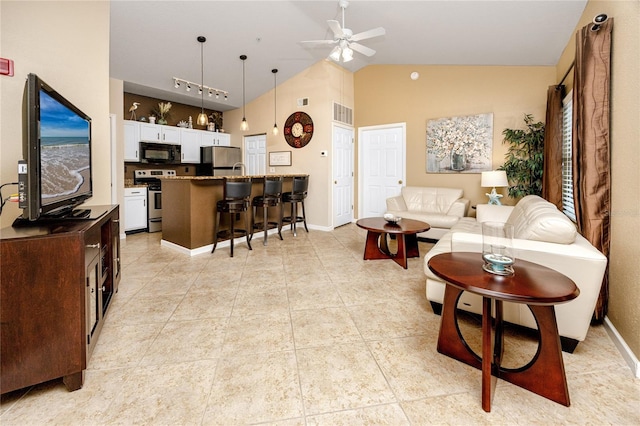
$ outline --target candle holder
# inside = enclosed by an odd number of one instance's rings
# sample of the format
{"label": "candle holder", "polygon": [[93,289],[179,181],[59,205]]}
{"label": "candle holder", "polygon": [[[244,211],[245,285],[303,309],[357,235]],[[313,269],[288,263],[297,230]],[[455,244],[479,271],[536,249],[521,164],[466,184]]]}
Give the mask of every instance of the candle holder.
{"label": "candle holder", "polygon": [[482,257],[484,261],[483,270],[490,273],[498,275],[507,276],[514,274],[513,266],[515,259],[513,245],[514,227],[510,224],[495,222],[484,222],[482,225],[483,247]]}

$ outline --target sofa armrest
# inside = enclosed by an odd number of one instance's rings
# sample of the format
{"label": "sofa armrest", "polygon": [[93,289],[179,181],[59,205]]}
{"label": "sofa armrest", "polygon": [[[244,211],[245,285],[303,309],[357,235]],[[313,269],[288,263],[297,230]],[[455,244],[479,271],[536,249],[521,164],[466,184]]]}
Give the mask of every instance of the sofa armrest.
{"label": "sofa armrest", "polygon": [[387,211],[407,211],[407,207],[403,197],[402,195],[398,195],[398,196],[387,198],[386,201]]}
{"label": "sofa armrest", "polygon": [[446,214],[450,216],[465,217],[468,209],[469,203],[469,199],[460,198],[453,203]]}
{"label": "sofa armrest", "polygon": [[[556,306],[556,313],[561,335],[581,341],[586,337],[600,290],[607,263],[607,258],[590,244],[584,237],[578,235],[574,243],[570,244],[561,244],[519,239],[513,239],[513,243],[517,265],[519,259],[543,265],[559,272],[573,280],[581,292],[576,299]],[[466,251],[482,253],[482,235],[462,232],[453,232],[451,242],[452,251]]]}
{"label": "sofa armrest", "polygon": [[476,206],[476,219],[479,223],[488,222],[486,221],[495,222],[499,222],[506,223],[514,208],[514,206],[498,205],[480,204]]}

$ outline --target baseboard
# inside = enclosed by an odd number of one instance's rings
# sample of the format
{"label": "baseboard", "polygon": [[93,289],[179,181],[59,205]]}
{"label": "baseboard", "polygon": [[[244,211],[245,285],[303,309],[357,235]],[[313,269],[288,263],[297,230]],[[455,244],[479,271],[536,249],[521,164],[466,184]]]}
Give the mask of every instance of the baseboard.
{"label": "baseboard", "polygon": [[629,366],[633,373],[636,378],[640,378],[640,362],[636,356],[629,347],[624,340],[615,327],[611,322],[607,316],[605,316],[604,323],[605,329],[614,343],[617,348]]}
{"label": "baseboard", "polygon": [[[190,256],[194,256],[202,254],[211,253],[214,244],[211,244],[191,249],[184,247],[163,239],[160,242],[161,246],[169,248]],[[216,249],[224,248],[230,246],[230,240],[226,240],[218,242]],[[252,244],[256,239],[261,240],[265,231],[258,231],[253,234]],[[235,246],[245,241],[245,237],[237,237],[235,240]],[[277,237],[277,230],[276,228],[268,230],[268,235],[272,236],[274,233]],[[304,227],[302,224],[302,231],[305,232]],[[283,227],[283,233],[285,230]]]}

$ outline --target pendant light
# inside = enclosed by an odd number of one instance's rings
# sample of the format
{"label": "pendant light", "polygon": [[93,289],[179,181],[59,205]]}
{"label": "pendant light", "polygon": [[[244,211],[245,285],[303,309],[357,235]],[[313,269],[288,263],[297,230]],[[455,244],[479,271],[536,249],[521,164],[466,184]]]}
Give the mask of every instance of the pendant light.
{"label": "pendant light", "polygon": [[277,123],[277,115],[276,111],[277,105],[277,75],[278,69],[272,69],[272,72],[274,76],[274,125],[272,130],[273,136],[277,136],[279,132],[278,130]]}
{"label": "pendant light", "polygon": [[247,58],[247,56],[245,55],[241,55],[240,58],[242,60],[243,82],[243,116],[240,128],[242,132],[243,131],[247,131],[249,129],[245,113],[245,62]]}
{"label": "pendant light", "polygon": [[201,126],[208,126],[208,118],[204,111],[204,106],[203,108],[204,100],[204,93],[203,89],[204,83],[203,79],[204,75],[203,68],[203,50],[204,42],[206,42],[206,38],[203,36],[197,36],[197,40],[201,45],[201,84],[199,88],[199,92],[201,96],[201,113],[198,115],[196,123]]}

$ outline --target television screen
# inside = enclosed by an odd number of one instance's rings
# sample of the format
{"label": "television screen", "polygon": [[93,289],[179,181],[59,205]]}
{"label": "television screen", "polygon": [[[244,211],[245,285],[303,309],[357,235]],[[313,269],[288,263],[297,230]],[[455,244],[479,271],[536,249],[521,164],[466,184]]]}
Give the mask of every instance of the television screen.
{"label": "television screen", "polygon": [[91,119],[72,103],[34,74],[29,74],[26,82],[23,103],[23,151],[26,173],[21,172],[20,196],[19,205],[23,210],[22,217],[18,218],[14,226],[26,225],[25,221],[34,221],[45,218],[80,217],[88,212],[88,209],[73,211],[75,207],[87,201],[92,195],[91,148]]}
{"label": "television screen", "polygon": [[91,192],[90,122],[49,95],[46,91],[40,89],[40,120],[41,148],[40,152],[41,160],[41,202],[43,206],[58,202],[79,193]]}

